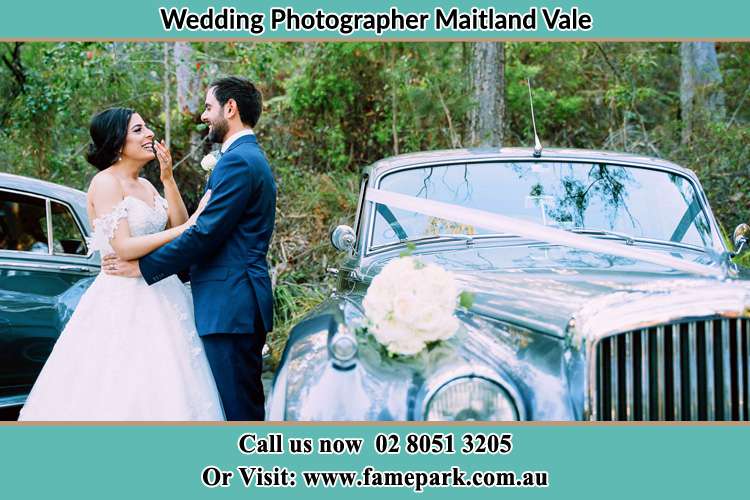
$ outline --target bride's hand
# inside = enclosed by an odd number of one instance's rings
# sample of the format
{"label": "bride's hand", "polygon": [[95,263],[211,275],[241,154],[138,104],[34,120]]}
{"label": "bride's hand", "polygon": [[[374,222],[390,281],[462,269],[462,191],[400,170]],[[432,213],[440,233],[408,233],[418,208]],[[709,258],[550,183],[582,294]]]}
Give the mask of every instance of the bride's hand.
{"label": "bride's hand", "polygon": [[205,208],[209,200],[211,195],[211,191],[209,189],[204,195],[200,201],[195,213],[191,215],[187,222],[185,223],[186,227],[189,227],[196,224],[197,218],[201,215]]}
{"label": "bride's hand", "polygon": [[162,183],[168,182],[173,179],[172,160],[170,151],[166,147],[164,140],[158,142],[154,142],[154,152],[159,163],[160,167],[160,179]]}

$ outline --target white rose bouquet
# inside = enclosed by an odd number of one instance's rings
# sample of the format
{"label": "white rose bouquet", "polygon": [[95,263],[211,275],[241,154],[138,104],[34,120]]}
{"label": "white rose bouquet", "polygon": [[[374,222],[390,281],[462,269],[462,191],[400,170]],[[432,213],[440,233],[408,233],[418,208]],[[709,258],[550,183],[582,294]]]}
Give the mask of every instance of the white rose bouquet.
{"label": "white rose bouquet", "polygon": [[458,285],[453,275],[436,264],[424,264],[415,258],[409,256],[391,260],[372,281],[363,302],[365,313],[368,323],[367,329],[379,343],[383,345],[389,353],[408,356],[416,355],[430,343],[448,339],[458,331],[459,322],[454,313],[460,299],[462,305],[470,305],[471,298],[459,292]]}

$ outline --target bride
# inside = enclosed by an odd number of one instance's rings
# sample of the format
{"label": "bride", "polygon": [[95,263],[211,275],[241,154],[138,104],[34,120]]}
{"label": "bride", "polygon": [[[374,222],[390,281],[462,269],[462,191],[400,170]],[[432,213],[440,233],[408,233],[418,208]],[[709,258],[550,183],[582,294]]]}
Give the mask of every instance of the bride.
{"label": "bride", "polygon": [[[175,275],[149,287],[142,278],[124,278],[100,273],[83,296],[41,372],[20,414],[19,420],[70,421],[143,421],[224,420],[218,393],[200,340],[195,329],[192,302],[189,292]],[[136,259],[173,240],[194,223],[208,199],[204,197],[197,212],[190,219],[173,177],[171,155],[163,144],[154,141],[154,135],[137,113],[126,108],[111,108],[93,117],[90,128],[91,140],[87,160],[101,171],[93,178],[88,191],[88,214],[94,228],[91,247],[103,255],[114,252],[123,260]],[[145,179],[139,177],[140,170],[157,156],[166,199]]]}

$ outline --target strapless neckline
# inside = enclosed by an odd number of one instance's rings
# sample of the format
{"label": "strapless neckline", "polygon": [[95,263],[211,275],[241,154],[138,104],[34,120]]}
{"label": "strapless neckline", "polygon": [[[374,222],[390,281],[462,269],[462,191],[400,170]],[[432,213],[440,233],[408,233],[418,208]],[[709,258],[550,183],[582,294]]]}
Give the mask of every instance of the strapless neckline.
{"label": "strapless neckline", "polygon": [[155,193],[152,200],[154,204],[150,204],[143,200],[135,196],[131,195],[126,195],[123,199],[127,198],[131,198],[139,201],[149,208],[153,211],[157,210],[158,206],[159,206],[158,201],[160,195]]}

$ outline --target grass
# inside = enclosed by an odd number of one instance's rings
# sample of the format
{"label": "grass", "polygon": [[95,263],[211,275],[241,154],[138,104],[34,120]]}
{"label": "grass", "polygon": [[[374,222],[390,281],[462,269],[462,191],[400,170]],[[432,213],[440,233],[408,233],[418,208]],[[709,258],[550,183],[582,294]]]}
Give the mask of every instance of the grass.
{"label": "grass", "polygon": [[333,282],[326,272],[327,267],[339,257],[329,242],[329,231],[339,223],[352,223],[357,204],[359,175],[348,172],[337,172],[333,174],[282,164],[274,167],[278,185],[276,226],[269,253],[272,281],[274,285],[274,331],[268,335],[268,344],[272,351],[270,366],[277,367],[291,328],[306,314],[328,296],[333,286]]}

